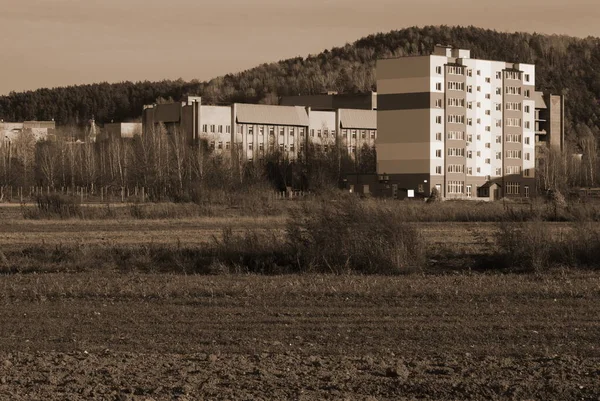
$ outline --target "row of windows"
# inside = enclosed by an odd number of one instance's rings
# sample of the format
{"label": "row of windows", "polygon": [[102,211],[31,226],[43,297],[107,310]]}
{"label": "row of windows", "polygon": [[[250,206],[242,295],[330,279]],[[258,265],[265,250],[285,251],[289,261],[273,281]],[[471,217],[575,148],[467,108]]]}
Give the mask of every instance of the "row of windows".
{"label": "row of windows", "polygon": [[509,127],[521,127],[522,125],[522,119],[518,118],[506,118],[506,126]]}
{"label": "row of windows", "polygon": [[[448,66],[447,71],[449,75],[465,75],[465,68],[461,66]],[[505,75],[507,79],[521,80],[522,73],[519,71],[506,71]],[[473,77],[473,69],[466,69],[466,76]],[[442,73],[442,67],[437,65],[436,70],[436,74],[441,75]],[[502,77],[500,71],[497,71],[495,75],[496,79],[501,79]],[[530,74],[525,74],[524,77],[526,82],[530,82]],[[481,76],[481,69],[476,71],[477,76]],[[491,81],[490,77],[486,77],[485,81],[489,83]]]}
{"label": "row of windows", "polygon": [[520,150],[507,150],[506,153],[506,158],[513,159],[521,159],[522,153],[522,151]]}
{"label": "row of windows", "polygon": [[521,143],[522,139],[522,135],[520,134],[506,134],[506,142],[517,143]]}
{"label": "row of windows", "polygon": [[465,99],[455,98],[448,98],[447,101],[447,105],[451,107],[464,107],[465,105]]}
{"label": "row of windows", "polygon": [[[217,125],[213,124],[209,126],[208,124],[203,124],[202,127],[202,132],[204,133],[208,133],[210,127],[210,132],[213,133],[223,133],[223,125]],[[225,132],[227,133],[231,133],[231,126],[229,125],[225,125]]]}
{"label": "row of windows", "polygon": [[447,117],[447,122],[450,123],[455,123],[464,124],[465,120],[465,116],[463,115],[458,115],[448,114]]}
{"label": "row of windows", "polygon": [[520,183],[516,182],[506,182],[505,184],[505,188],[506,194],[520,194]]}
{"label": "row of windows", "polygon": [[521,173],[521,166],[506,166],[506,168],[505,170],[507,175],[520,175]]}
{"label": "row of windows", "polygon": [[463,82],[448,81],[448,90],[451,90],[464,91],[465,87],[465,83]]}
{"label": "row of windows", "polygon": [[447,134],[447,139],[452,140],[464,140],[465,135],[464,131],[449,131]]}
{"label": "row of windows", "polygon": [[447,193],[452,194],[462,194],[464,191],[464,181],[448,181],[447,186]]}
{"label": "row of windows", "polygon": [[465,166],[464,165],[456,164],[449,164],[447,167],[447,168],[448,173],[464,173]]}

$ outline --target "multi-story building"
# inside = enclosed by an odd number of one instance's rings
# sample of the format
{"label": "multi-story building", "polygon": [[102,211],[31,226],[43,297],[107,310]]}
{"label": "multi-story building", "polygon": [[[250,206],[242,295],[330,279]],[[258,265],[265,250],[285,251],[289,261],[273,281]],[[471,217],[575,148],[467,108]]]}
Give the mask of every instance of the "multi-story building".
{"label": "multi-story building", "polygon": [[536,132],[535,65],[476,59],[470,58],[470,51],[437,45],[432,55],[377,60],[378,107],[377,116],[377,170],[391,192],[405,191],[405,195],[420,194],[427,197],[435,187],[446,198],[469,198],[530,197],[535,189],[535,154]]}
{"label": "multi-story building", "polygon": [[276,151],[291,160],[296,159],[310,148],[317,152],[331,151],[335,145],[346,149],[352,158],[363,144],[373,145],[377,134],[376,119],[376,112],[372,110],[341,109],[330,111],[314,111],[309,107],[248,104],[236,103],[229,106],[217,106],[201,105],[200,97],[190,97],[186,102],[160,104],[145,106],[142,119],[144,132],[150,129],[156,129],[156,125],[162,123],[168,133],[178,132],[186,137],[190,143],[203,139],[216,154],[229,155],[233,154],[247,161],[258,161],[264,159],[267,155]]}
{"label": "multi-story building", "polygon": [[324,111],[331,111],[339,109],[352,109],[377,110],[377,93],[373,92],[353,94],[340,94],[334,91],[331,91],[316,95],[285,96],[280,98],[280,105],[309,107],[313,110]]}

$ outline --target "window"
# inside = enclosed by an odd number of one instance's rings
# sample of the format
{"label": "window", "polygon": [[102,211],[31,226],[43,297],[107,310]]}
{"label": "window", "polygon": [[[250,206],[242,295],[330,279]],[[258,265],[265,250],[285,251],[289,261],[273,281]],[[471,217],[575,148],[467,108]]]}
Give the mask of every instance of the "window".
{"label": "window", "polygon": [[447,192],[450,194],[462,194],[464,191],[464,181],[448,181],[447,188]]}
{"label": "window", "polygon": [[259,150],[262,150],[260,151],[264,150],[264,145],[261,141],[261,143],[259,143]]}
{"label": "window", "polygon": [[530,137],[526,136],[524,138],[524,143],[527,145],[531,144],[530,143]]}
{"label": "window", "polygon": [[448,173],[464,173],[464,165],[458,164],[449,164],[447,169]]}
{"label": "window", "polygon": [[477,118],[477,124],[481,124],[481,118]]}
{"label": "window", "polygon": [[479,133],[476,137],[478,141],[481,140],[481,136]]}
{"label": "window", "polygon": [[376,136],[376,132],[375,130],[371,130],[370,135],[370,136],[373,140]]}
{"label": "window", "polygon": [[228,125],[226,127],[226,133],[231,133],[231,127],[232,126]]}
{"label": "window", "polygon": [[463,157],[465,156],[465,149],[463,148],[448,148],[448,156],[452,156]]}
{"label": "window", "polygon": [[506,194],[512,195],[516,195],[520,194],[520,184],[517,182],[506,182]]}
{"label": "window", "polygon": [[501,176],[502,174],[502,169],[500,168],[496,168],[495,171],[495,175],[497,176]]}
{"label": "window", "polygon": [[486,77],[485,80],[486,83],[491,83],[491,79],[488,77]]}
{"label": "window", "polygon": [[530,153],[528,152],[524,154],[524,160],[529,161],[530,159]]}
{"label": "window", "polygon": [[519,71],[506,71],[505,74],[506,79],[519,80],[521,79],[521,72]]}
{"label": "window", "polygon": [[505,89],[505,93],[511,95],[521,95],[521,87],[507,86]]}
{"label": "window", "polygon": [[317,130],[317,137],[319,137],[319,139],[322,135],[322,134],[321,130]]}
{"label": "window", "polygon": [[509,175],[520,175],[521,173],[521,166],[507,166],[506,169],[506,174]]}
{"label": "window", "polygon": [[464,75],[464,68],[461,66],[448,66],[447,69],[448,74],[457,75]]}
{"label": "window", "polygon": [[468,69],[467,72],[467,76],[472,77],[472,69]]}
{"label": "window", "polygon": [[522,137],[522,135],[520,134],[506,134],[506,142],[519,143],[521,143]]}
{"label": "window", "polygon": [[[464,131],[449,131],[447,134],[447,139],[452,140],[464,140]],[[441,132],[440,135],[441,137]]]}
{"label": "window", "polygon": [[530,111],[530,106],[528,105],[527,104],[524,108],[525,113],[529,113]]}
{"label": "window", "polygon": [[441,141],[442,139],[442,134],[443,133],[439,132],[437,133],[436,134],[436,141]]}
{"label": "window", "polygon": [[481,74],[481,70],[477,70],[477,75],[480,76]]}
{"label": "window", "polygon": [[490,148],[491,146],[492,145],[488,142],[486,143],[485,144],[485,148]]}
{"label": "window", "polygon": [[[453,107],[464,107],[465,105],[465,101],[464,99],[454,98],[448,98],[448,103],[447,101],[448,106]],[[440,106],[438,107],[441,107],[441,99],[440,102]],[[437,105],[437,101],[436,99],[436,103]]]}
{"label": "window", "polygon": [[478,175],[479,174],[481,173],[481,168],[479,167],[478,166],[476,170]]}
{"label": "window", "polygon": [[468,184],[470,185],[466,185],[466,194],[468,198],[471,198],[472,194],[472,185]]}
{"label": "window", "polygon": [[481,86],[477,86],[477,92],[481,92]]}
{"label": "window", "polygon": [[221,141],[219,141],[217,147],[219,149],[223,149],[223,142]]}
{"label": "window", "polygon": [[477,157],[480,157],[481,155],[481,151],[477,151],[476,154]]}
{"label": "window", "polygon": [[311,129],[310,132],[310,136],[313,137],[314,137],[314,129]]}
{"label": "window", "polygon": [[279,149],[282,153],[284,150],[284,144],[280,144],[279,147]]}
{"label": "window", "polygon": [[438,174],[442,174],[442,166],[436,166],[435,173]]}
{"label": "window", "polygon": [[289,136],[293,137],[295,135],[295,131],[293,127],[290,127],[289,130]]}
{"label": "window", "polygon": [[526,177],[530,177],[532,176],[531,171],[531,169],[524,169],[523,172],[523,176]]}
{"label": "window", "polygon": [[469,142],[473,142],[473,139],[472,134],[468,134],[466,137],[466,141]]}
{"label": "window", "polygon": [[260,126],[259,129],[259,135],[263,136],[264,134],[264,126]]}
{"label": "window", "polygon": [[529,82],[530,80],[530,74],[526,74],[524,75],[525,79],[525,82]]}
{"label": "window", "polygon": [[436,152],[436,156],[437,158],[441,158],[442,157],[442,153],[441,149],[437,149]]}
{"label": "window", "polygon": [[468,175],[472,175],[472,167],[467,167],[466,170],[466,174]]}
{"label": "window", "polygon": [[448,83],[448,90],[463,91],[464,89],[464,82],[460,82],[450,81]]}
{"label": "window", "polygon": [[491,127],[489,126],[485,126],[485,130],[486,132],[490,132],[491,131]]}
{"label": "window", "polygon": [[210,144],[210,149],[215,149],[215,141],[211,141]]}
{"label": "window", "polygon": [[211,125],[210,131],[211,133],[215,133],[215,125],[213,125],[215,124]]}
{"label": "window", "polygon": [[472,103],[471,101],[467,103],[467,107],[468,109],[472,109],[473,107],[473,101]]}
{"label": "window", "polygon": [[203,124],[202,127],[202,132],[206,133],[207,131],[207,124]]}
{"label": "window", "polygon": [[530,126],[530,121],[525,121],[524,124],[524,128],[526,129],[530,129],[531,125]]}
{"label": "window", "polygon": [[253,134],[253,126],[249,126],[247,131],[247,135],[250,136],[254,135]]}
{"label": "window", "polygon": [[351,132],[353,140],[354,139],[356,139],[356,134],[357,134],[356,130],[352,130]]}
{"label": "window", "polygon": [[293,144],[291,144],[290,147],[290,151],[293,152],[295,151],[295,148]]}
{"label": "window", "polygon": [[496,79],[500,79],[502,78],[501,73],[502,72],[498,71],[496,73]]}
{"label": "window", "polygon": [[225,149],[228,150],[230,149],[230,143],[228,140],[225,144]]}
{"label": "window", "polygon": [[469,149],[466,153],[466,157],[469,159],[472,159],[472,151],[470,150]]}
{"label": "window", "polygon": [[472,93],[472,85],[468,85],[467,87],[467,91],[468,93]]}
{"label": "window", "polygon": [[524,196],[527,198],[529,198],[529,186],[524,186]]}
{"label": "window", "polygon": [[279,134],[280,136],[284,136],[285,129],[283,128],[285,127],[280,127],[279,130]]}
{"label": "window", "polygon": [[436,116],[436,119],[435,120],[437,124],[441,124],[442,122],[442,117],[440,116]]}
{"label": "window", "polygon": [[467,121],[467,125],[472,126],[472,118],[468,118]]}
{"label": "window", "polygon": [[522,121],[522,119],[518,118],[507,118],[505,123],[507,127],[521,127]]}
{"label": "window", "polygon": [[521,111],[522,107],[522,104],[519,102],[507,102],[505,108],[507,110]]}
{"label": "window", "polygon": [[441,75],[442,73],[442,68],[441,66],[437,66],[436,69],[436,73]]}
{"label": "window", "polygon": [[502,127],[502,120],[498,119],[496,119],[495,122],[495,126],[498,127]]}
{"label": "window", "polygon": [[269,134],[270,136],[274,136],[274,134],[275,128],[273,126],[269,126]]}
{"label": "window", "polygon": [[495,90],[496,95],[501,95],[502,91],[501,93],[501,88],[500,87],[496,88],[496,92]]}
{"label": "window", "polygon": [[463,115],[454,115],[450,114],[446,117],[448,118],[447,121],[449,123],[455,123],[464,124],[465,116]]}
{"label": "window", "polygon": [[521,154],[523,153],[519,150],[506,150],[506,158],[513,159],[521,159]]}
{"label": "window", "polygon": [[502,158],[502,152],[496,152],[496,160],[501,160]]}
{"label": "window", "polygon": [[437,91],[441,91],[442,89],[442,84],[438,82],[437,84],[436,82],[436,89]]}
{"label": "window", "polygon": [[502,142],[502,137],[500,136],[496,136],[496,143],[501,144]]}
{"label": "window", "polygon": [[253,143],[251,142],[249,143],[248,144],[248,150],[253,150]]}
{"label": "window", "polygon": [[334,137],[336,136],[336,131],[335,130],[331,130],[331,136]]}
{"label": "window", "polygon": [[218,133],[223,133],[223,127],[224,126],[220,125],[218,127]]}
{"label": "window", "polygon": [[488,93],[485,94],[485,99],[490,99],[491,97],[492,96]]}
{"label": "window", "polygon": [[481,108],[481,102],[477,102],[477,108]]}
{"label": "window", "polygon": [[304,137],[305,135],[305,133],[304,128],[299,128],[299,132],[301,137]]}
{"label": "window", "polygon": [[436,99],[435,102],[435,107],[440,108],[442,107],[442,99]]}
{"label": "window", "polygon": [[366,132],[365,130],[361,130],[361,138],[364,139],[366,138]]}
{"label": "window", "polygon": [[491,115],[491,111],[488,109],[489,110],[485,110],[485,114],[487,115]]}
{"label": "window", "polygon": [[490,164],[491,162],[489,158],[486,158],[485,161],[486,164]]}

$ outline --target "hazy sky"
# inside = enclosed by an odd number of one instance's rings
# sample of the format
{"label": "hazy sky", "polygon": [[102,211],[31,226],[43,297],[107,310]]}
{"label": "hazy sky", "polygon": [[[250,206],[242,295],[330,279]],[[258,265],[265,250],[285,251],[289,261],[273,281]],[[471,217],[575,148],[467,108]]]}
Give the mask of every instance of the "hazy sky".
{"label": "hazy sky", "polygon": [[0,45],[1,53],[0,94],[37,88],[106,81],[174,79],[178,78],[206,80],[226,73],[240,71],[264,62],[270,62],[300,55],[316,54],[325,49],[351,42],[372,33],[383,32],[415,25],[472,25],[504,31],[520,31],[569,34],[576,36],[600,36],[600,2],[594,0],[274,0],[0,0]]}

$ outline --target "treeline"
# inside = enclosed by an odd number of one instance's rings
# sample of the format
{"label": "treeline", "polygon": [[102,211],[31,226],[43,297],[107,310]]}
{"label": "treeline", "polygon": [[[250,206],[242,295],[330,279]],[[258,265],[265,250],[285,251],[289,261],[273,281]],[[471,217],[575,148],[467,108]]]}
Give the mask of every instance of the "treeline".
{"label": "treeline", "polygon": [[308,151],[295,161],[278,152],[267,154],[262,161],[248,162],[241,157],[241,152],[234,151],[232,155],[217,154],[206,141],[191,145],[177,132],[169,134],[163,125],[155,130],[151,130],[144,135],[124,140],[113,140],[99,143],[75,141],[71,139],[82,135],[75,128],[59,129],[56,140],[36,142],[32,133],[25,130],[10,143],[6,142],[0,148],[0,187],[25,188],[40,187],[45,190],[85,189],[86,193],[97,194],[102,190],[120,194],[121,188],[144,188],[146,198],[152,200],[195,201],[215,189],[230,192],[256,187],[266,190],[283,191],[289,189],[311,191],[338,186],[345,175],[352,172],[370,173],[375,171],[376,156],[374,148],[366,146],[359,150],[354,158],[337,148],[325,153],[309,145]]}
{"label": "treeline", "polygon": [[376,90],[375,61],[380,58],[429,54],[436,43],[449,44],[458,47],[471,49],[473,57],[536,64],[537,89],[567,95],[567,138],[577,145],[580,131],[590,129],[597,138],[600,115],[600,69],[596,68],[600,61],[600,38],[577,38],[565,36],[518,33],[505,33],[473,27],[428,26],[421,28],[414,27],[366,37],[353,43],[304,58],[300,57],[262,65],[240,73],[226,75],[207,82],[192,81],[128,82],[113,84],[106,83],[14,93],[0,97],[0,118],[10,121],[55,119],[61,125],[82,123],[94,116],[98,122],[125,121],[139,118],[143,104],[152,103],[158,98],[180,99],[187,94],[202,95],[206,104],[220,104],[234,102],[277,103],[278,97],[286,95],[313,94],[328,90],[351,93]]}

